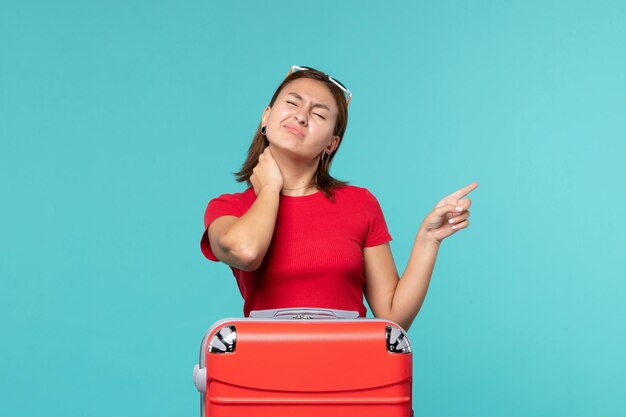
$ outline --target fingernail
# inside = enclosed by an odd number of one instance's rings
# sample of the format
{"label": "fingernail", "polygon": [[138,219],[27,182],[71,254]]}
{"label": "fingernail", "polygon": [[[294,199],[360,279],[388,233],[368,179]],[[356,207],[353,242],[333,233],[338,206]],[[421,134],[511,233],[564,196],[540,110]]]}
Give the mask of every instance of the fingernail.
{"label": "fingernail", "polygon": [[459,206],[457,206],[456,209],[456,211],[460,211],[459,212],[463,211],[463,207]]}
{"label": "fingernail", "polygon": [[458,227],[456,226],[452,226],[451,229],[454,230]]}
{"label": "fingernail", "polygon": [[455,222],[455,219],[450,219],[449,222],[451,224]]}

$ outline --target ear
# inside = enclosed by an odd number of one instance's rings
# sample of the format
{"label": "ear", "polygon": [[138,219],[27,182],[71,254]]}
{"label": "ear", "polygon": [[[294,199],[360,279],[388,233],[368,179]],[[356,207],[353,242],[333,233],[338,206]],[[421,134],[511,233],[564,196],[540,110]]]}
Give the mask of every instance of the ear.
{"label": "ear", "polygon": [[328,152],[332,154],[337,148],[339,145],[341,140],[339,136],[333,136],[330,144],[326,149],[328,150]]}
{"label": "ear", "polygon": [[270,110],[271,112],[271,107],[269,106],[267,106],[263,112],[262,117],[261,125],[264,126],[268,125],[267,124],[267,120],[269,116]]}

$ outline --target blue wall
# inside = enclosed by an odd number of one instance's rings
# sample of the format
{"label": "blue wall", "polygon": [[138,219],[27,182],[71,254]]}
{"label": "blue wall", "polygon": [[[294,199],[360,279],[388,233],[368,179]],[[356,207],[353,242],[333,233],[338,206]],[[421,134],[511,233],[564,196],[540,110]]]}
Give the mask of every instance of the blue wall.
{"label": "blue wall", "polygon": [[0,334],[0,402],[4,415],[33,415],[44,409],[49,416],[196,415],[199,401],[190,376],[204,330],[218,318],[242,315],[242,301],[228,267],[206,261],[198,250],[206,201],[220,193],[240,190],[231,173],[239,168],[265,105],[292,64],[311,65],[333,74],[353,91],[348,132],[332,169],[336,176],[372,190],[381,203],[393,237],[392,248],[400,272],[404,269],[417,227],[439,198],[474,180],[481,184],[473,194],[472,226],[444,242],[425,304],[409,333],[415,348],[414,397],[416,416],[612,416],[625,414],[626,342],[624,292],[624,175],[619,163],[626,154],[626,3],[620,1],[430,2],[307,2],[111,1],[89,2],[1,1],[0,6]]}

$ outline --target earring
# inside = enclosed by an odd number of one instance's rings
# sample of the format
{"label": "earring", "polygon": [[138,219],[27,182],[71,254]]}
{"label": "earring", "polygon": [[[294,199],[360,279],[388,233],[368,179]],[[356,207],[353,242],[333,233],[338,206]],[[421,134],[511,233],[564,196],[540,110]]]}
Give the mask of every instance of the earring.
{"label": "earring", "polygon": [[261,135],[265,136],[266,134],[266,127],[264,126],[262,126],[261,131],[260,130]]}

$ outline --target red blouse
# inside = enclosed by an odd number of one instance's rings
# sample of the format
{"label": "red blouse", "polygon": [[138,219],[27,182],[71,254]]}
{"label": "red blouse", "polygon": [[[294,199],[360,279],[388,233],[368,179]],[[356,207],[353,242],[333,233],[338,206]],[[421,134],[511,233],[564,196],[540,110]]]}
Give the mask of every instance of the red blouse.
{"label": "red blouse", "polygon": [[[366,311],[363,301],[364,271],[363,248],[382,244],[391,240],[379,203],[367,189],[353,186],[345,186],[334,190],[335,201],[331,202],[320,192],[300,197],[280,196],[279,208],[272,241],[260,267],[253,271],[244,271],[231,267],[244,301],[244,313],[246,317],[254,310],[296,307],[314,307],[358,311],[361,317],[365,317]],[[205,231],[201,240],[201,250],[209,260],[218,261],[210,247],[207,234],[208,225],[217,218],[227,215],[240,217],[250,208],[256,197],[252,187],[241,193],[225,194],[209,201],[204,217]]]}

